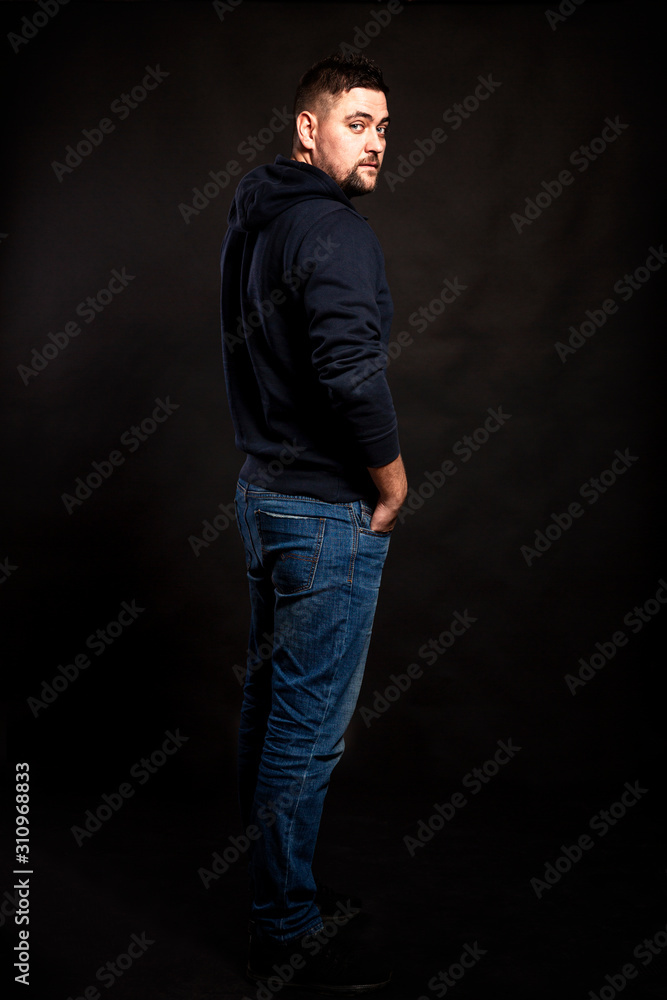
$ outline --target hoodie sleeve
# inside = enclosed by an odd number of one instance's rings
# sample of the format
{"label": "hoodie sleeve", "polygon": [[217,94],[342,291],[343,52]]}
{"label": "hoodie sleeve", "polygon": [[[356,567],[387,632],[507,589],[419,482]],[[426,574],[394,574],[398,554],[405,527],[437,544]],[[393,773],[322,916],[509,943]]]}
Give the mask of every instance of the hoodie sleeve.
{"label": "hoodie sleeve", "polygon": [[326,389],[333,410],[351,432],[368,467],[380,467],[396,459],[400,452],[396,416],[386,376],[386,349],[382,341],[382,320],[379,303],[383,298],[390,303],[381,248],[373,231],[365,220],[345,209],[329,213],[307,232],[296,256],[295,264],[310,274],[304,285],[303,298],[310,341],[312,362],[320,382]]}

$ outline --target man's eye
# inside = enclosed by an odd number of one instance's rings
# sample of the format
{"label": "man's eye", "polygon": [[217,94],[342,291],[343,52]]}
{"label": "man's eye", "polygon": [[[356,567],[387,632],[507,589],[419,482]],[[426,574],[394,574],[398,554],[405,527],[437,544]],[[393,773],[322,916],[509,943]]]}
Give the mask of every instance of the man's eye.
{"label": "man's eye", "polygon": [[[386,137],[389,130],[388,126],[378,126],[377,130],[379,135]],[[357,122],[355,123],[351,123],[350,126],[353,130],[364,129],[365,127],[364,123]]]}

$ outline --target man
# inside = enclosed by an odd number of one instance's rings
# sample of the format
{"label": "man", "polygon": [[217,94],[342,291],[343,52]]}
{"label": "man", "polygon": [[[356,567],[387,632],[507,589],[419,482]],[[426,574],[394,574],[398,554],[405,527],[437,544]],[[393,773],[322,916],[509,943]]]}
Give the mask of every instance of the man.
{"label": "man", "polygon": [[[237,447],[246,454],[237,485],[235,508],[245,552],[251,607],[249,654],[239,734],[239,794],[243,824],[251,833],[250,871],[252,912],[248,974],[268,982],[278,968],[290,970],[291,983],[331,992],[347,987],[359,992],[386,986],[391,974],[341,956],[340,937],[321,934],[327,905],[317,894],[311,867],[325,794],[332,770],[344,750],[343,735],[357,703],[371,632],[381,575],[397,515],[408,491],[399,445],[396,416],[384,372],[392,309],[379,240],[349,199],[375,191],[388,139],[387,89],[378,66],[363,57],[336,55],[315,64],[300,80],[295,99],[292,156],[252,170],[238,183],[221,255],[223,351],[226,385]],[[333,928],[350,918],[342,900]],[[259,655],[267,640],[272,647],[269,656]]]}

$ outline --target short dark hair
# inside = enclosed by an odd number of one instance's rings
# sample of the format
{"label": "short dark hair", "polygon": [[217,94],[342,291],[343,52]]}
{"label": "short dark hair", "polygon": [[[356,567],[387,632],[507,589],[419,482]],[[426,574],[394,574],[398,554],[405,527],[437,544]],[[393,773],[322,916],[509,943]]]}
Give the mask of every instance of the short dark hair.
{"label": "short dark hair", "polygon": [[342,92],[358,87],[379,91],[386,95],[390,92],[383,78],[382,71],[374,61],[362,55],[344,55],[340,53],[334,53],[311,66],[302,76],[297,87],[293,110],[295,126],[293,137],[293,144],[296,139],[296,120],[301,111],[310,111],[322,113],[322,108],[327,114],[335,97]]}

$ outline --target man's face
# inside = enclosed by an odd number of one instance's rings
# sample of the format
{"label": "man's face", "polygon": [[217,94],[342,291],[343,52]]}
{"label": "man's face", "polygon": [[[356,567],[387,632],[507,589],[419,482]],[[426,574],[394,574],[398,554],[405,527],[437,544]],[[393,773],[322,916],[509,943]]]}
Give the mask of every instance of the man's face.
{"label": "man's face", "polygon": [[312,163],[330,175],[348,197],[372,193],[376,187],[386,145],[386,136],[389,120],[385,96],[382,92],[363,88],[354,88],[337,96],[330,111],[321,121],[318,117],[313,133],[314,146],[311,151]]}

